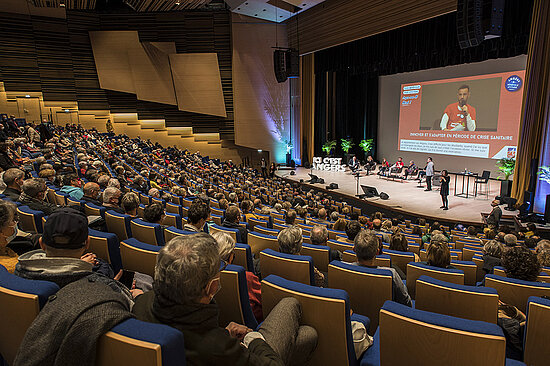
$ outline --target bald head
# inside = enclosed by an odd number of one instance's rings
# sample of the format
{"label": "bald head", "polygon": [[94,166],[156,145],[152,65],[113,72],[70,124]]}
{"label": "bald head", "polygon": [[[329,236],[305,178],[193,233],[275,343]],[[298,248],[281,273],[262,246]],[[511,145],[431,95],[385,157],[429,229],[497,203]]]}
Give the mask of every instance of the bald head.
{"label": "bald head", "polygon": [[84,196],[89,197],[93,199],[97,199],[98,196],[100,191],[100,185],[94,182],[88,182],[83,186],[83,190]]}

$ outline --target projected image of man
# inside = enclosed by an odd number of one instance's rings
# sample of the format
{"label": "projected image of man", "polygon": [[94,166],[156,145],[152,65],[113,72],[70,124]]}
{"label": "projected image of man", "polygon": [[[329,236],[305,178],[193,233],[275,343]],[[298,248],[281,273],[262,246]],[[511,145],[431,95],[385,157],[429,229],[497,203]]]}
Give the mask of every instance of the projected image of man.
{"label": "projected image of man", "polygon": [[463,85],[458,88],[458,102],[450,104],[445,109],[440,125],[441,130],[454,131],[476,131],[476,112],[475,108],[467,103],[470,96],[470,87],[467,85]]}

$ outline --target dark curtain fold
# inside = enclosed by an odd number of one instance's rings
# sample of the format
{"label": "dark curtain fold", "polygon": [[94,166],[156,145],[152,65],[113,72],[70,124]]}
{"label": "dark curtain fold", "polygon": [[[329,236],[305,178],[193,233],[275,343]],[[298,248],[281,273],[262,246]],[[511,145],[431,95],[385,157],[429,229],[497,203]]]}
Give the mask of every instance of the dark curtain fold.
{"label": "dark curtain fold", "polygon": [[315,95],[314,118],[314,156],[320,156],[322,152],[321,147],[326,139],[327,127],[326,129],[327,117],[326,109],[327,111],[327,73],[315,74]]}

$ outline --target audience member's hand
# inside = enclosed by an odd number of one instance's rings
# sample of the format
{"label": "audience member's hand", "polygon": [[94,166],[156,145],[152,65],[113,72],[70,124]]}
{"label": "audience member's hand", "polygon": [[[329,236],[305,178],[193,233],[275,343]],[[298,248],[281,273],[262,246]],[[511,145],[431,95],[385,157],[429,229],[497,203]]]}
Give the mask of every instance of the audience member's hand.
{"label": "audience member's hand", "polygon": [[96,265],[98,262],[96,258],[96,255],[92,253],[85,253],[80,259],[93,265]]}
{"label": "audience member's hand", "polygon": [[115,280],[120,281],[121,278],[123,274],[123,270],[121,269],[114,277]]}
{"label": "audience member's hand", "polygon": [[135,298],[140,295],[144,293],[145,292],[140,289],[135,289],[135,288],[131,290],[130,291],[132,295],[134,299]]}
{"label": "audience member's hand", "polygon": [[246,334],[253,331],[253,330],[243,325],[235,323],[236,322],[231,322],[226,328],[231,336],[237,338],[237,339],[242,340]]}

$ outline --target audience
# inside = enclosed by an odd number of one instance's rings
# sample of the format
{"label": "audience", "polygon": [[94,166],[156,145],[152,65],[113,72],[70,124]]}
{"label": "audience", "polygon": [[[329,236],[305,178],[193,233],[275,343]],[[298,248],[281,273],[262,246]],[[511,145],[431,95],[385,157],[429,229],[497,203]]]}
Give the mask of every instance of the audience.
{"label": "audience", "polygon": [[487,274],[492,274],[495,266],[501,266],[501,260],[502,254],[504,250],[504,246],[499,242],[495,240],[491,240],[484,244],[482,251],[483,251],[483,265],[482,270]]}
{"label": "audience", "polygon": [[101,206],[102,204],[103,203],[99,200],[100,192],[100,187],[97,183],[93,182],[87,182],[83,187],[83,193],[82,200],[93,204],[97,206]]}
{"label": "audience", "polygon": [[178,236],[166,244],[159,252],[155,272],[153,290],[137,297],[133,312],[139,320],[167,324],[180,330],[184,334],[186,359],[189,364],[206,365],[250,364],[297,365],[307,362],[316,346],[317,334],[314,328],[307,326],[300,326],[301,310],[300,303],[293,298],[284,298],[275,306],[257,331],[232,322],[224,330],[218,323],[218,306],[213,300],[220,287],[220,257],[217,243],[212,237],[204,233],[194,235]]}
{"label": "audience", "polygon": [[345,230],[347,237],[347,242],[353,244],[356,236],[361,230],[361,226],[357,220],[352,220],[347,223]]}
{"label": "audience", "polygon": [[103,203],[103,207],[104,207],[108,210],[112,210],[120,214],[125,214],[124,210],[119,206],[122,194],[119,188],[113,187],[107,187],[103,192],[102,199]]}
{"label": "audience", "polygon": [[437,234],[433,236],[427,249],[427,261],[422,263],[430,266],[442,268],[447,269],[456,269],[450,264],[451,262],[450,251],[447,242],[442,234]]}
{"label": "audience", "polygon": [[49,203],[44,200],[47,194],[47,186],[42,178],[32,178],[24,181],[22,188],[23,190],[18,200],[18,201],[27,206],[33,210],[41,211],[47,216],[48,216],[58,209],[57,204]]}
{"label": "audience", "polygon": [[[326,246],[329,238],[328,231],[327,227],[323,225],[316,225],[311,229],[310,236],[310,240],[312,245]],[[338,260],[342,260],[342,254],[340,251],[330,248],[329,249],[329,261]]]}
{"label": "audience", "polygon": [[527,281],[536,281],[541,269],[541,265],[538,260],[537,255],[533,251],[521,246],[515,246],[504,251],[502,257],[502,264],[505,270],[507,277]]}
{"label": "audience", "polygon": [[133,192],[127,192],[122,198],[121,203],[121,207],[123,210],[125,215],[126,214],[132,216],[133,218],[137,217],[137,210],[140,204],[140,200],[137,194]]}

